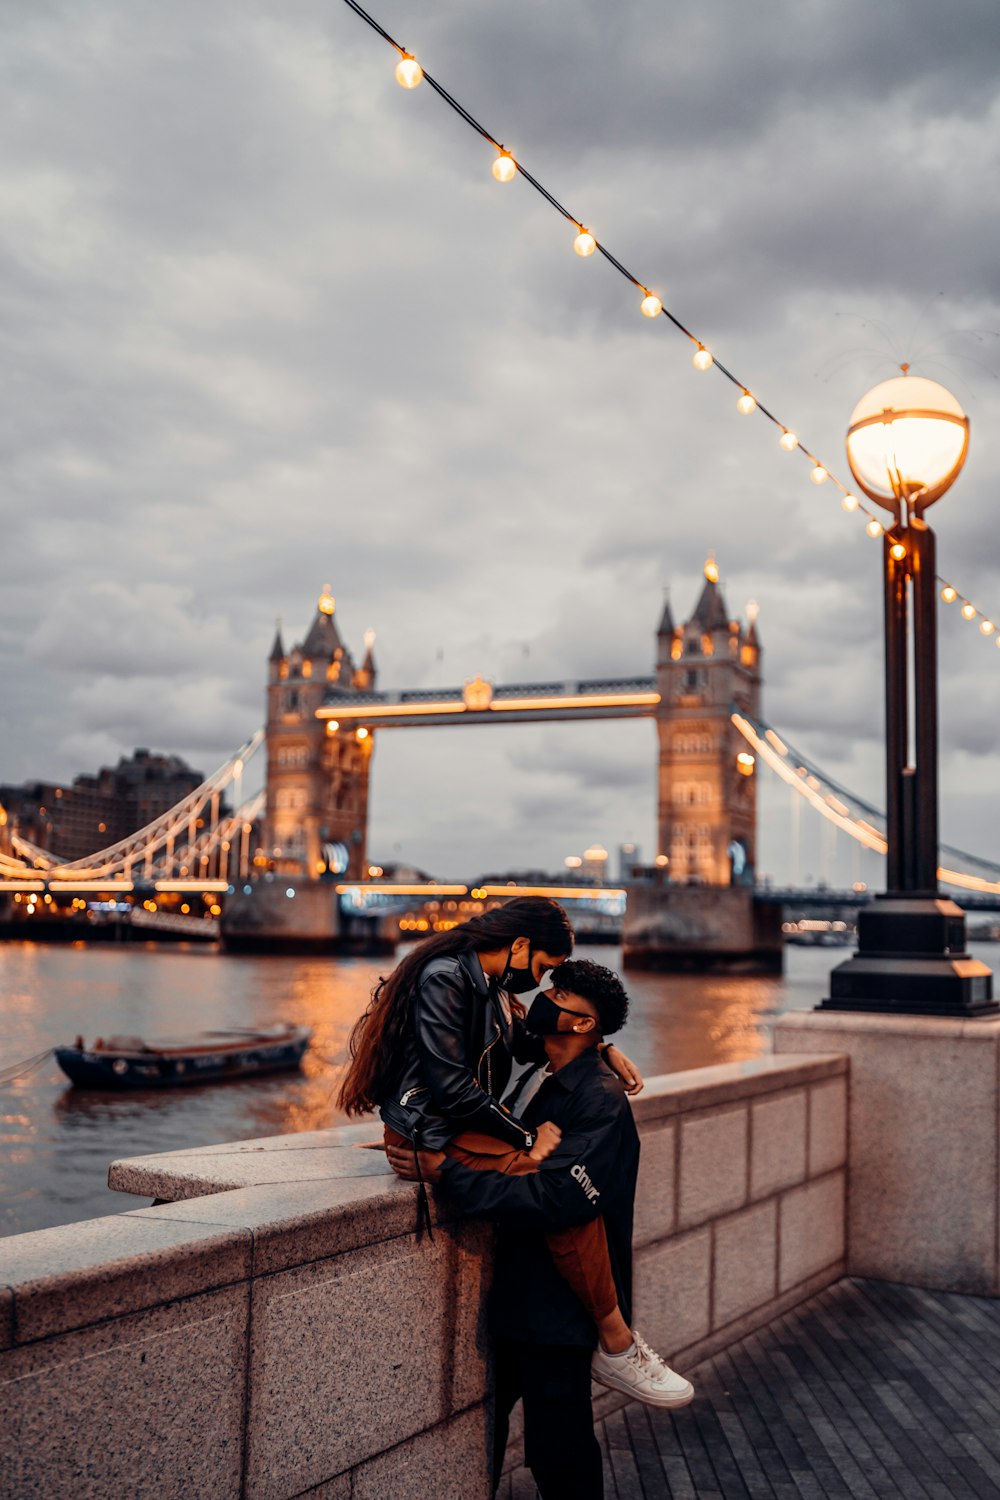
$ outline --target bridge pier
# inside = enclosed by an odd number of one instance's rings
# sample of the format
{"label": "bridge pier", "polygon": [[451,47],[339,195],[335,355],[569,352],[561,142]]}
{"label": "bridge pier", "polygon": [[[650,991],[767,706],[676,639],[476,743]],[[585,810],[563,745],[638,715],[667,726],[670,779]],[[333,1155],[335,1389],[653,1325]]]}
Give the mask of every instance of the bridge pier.
{"label": "bridge pier", "polygon": [[397,936],[394,924],[381,919],[344,916],[334,882],[271,873],[240,887],[227,898],[220,924],[222,942],[227,951],[282,953],[393,953]]}
{"label": "bridge pier", "polygon": [[755,973],[781,973],[783,968],[782,915],[781,904],[755,901],[753,891],[746,887],[652,884],[630,886],[622,942],[624,968],[656,970]]}

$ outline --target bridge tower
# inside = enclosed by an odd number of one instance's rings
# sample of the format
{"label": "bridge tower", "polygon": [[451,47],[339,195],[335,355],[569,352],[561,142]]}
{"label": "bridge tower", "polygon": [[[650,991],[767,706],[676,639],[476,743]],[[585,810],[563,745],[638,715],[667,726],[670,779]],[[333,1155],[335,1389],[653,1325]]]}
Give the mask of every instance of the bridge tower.
{"label": "bridge tower", "polygon": [[269,868],[299,879],[315,879],[329,873],[358,879],[368,872],[366,843],[370,763],[374,739],[365,729],[339,726],[316,719],[315,713],[330,683],[355,691],[370,691],[377,679],[371,637],[366,638],[366,656],[358,668],[340,635],[335,616],[335,600],[325,586],[305,640],[286,651],[278,628],[268,662],[266,741],[267,761],[266,807],[262,848]]}
{"label": "bridge tower", "polygon": [[718,568],[711,559],[706,563],[704,587],[689,621],[676,625],[667,601],[657,633],[658,739],[658,848],[671,882],[720,886],[752,884],[756,860],[756,775],[746,744],[730,721],[734,706],[756,718],[760,716],[762,654],[755,623],[756,606],[748,608],[748,624],[730,618],[719,583]]}

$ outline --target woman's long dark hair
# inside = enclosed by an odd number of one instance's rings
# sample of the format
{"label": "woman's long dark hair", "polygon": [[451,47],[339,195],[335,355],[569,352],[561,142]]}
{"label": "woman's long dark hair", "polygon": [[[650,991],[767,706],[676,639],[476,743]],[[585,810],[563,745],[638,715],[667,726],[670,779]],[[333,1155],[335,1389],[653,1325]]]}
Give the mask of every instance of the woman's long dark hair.
{"label": "woman's long dark hair", "polygon": [[472,951],[481,952],[499,949],[521,936],[527,937],[533,949],[539,949],[554,957],[572,953],[573,931],[564,909],[548,897],[517,897],[446,932],[434,935],[419,943],[386,978],[380,978],[367,1009],[354,1025],[349,1044],[351,1061],[337,1095],[340,1108],[350,1115],[366,1113],[390,1096],[400,1073],[411,1013],[412,1002],[421,970],[433,958]]}

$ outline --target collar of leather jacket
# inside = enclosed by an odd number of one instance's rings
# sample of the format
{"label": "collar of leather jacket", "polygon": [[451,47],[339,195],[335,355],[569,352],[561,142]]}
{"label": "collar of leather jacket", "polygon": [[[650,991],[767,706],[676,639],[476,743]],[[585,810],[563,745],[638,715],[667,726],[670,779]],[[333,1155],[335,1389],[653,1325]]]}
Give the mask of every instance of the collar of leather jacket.
{"label": "collar of leather jacket", "polygon": [[458,962],[478,993],[485,997],[491,993],[491,987],[484,974],[478,953],[471,950],[466,952],[460,952],[456,956]]}

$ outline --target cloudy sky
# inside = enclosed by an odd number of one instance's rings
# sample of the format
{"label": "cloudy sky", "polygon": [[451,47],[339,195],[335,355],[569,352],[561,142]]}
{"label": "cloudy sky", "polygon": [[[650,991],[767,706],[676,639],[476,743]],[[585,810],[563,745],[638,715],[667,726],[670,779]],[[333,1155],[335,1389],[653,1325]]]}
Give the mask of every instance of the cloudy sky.
{"label": "cloudy sky", "polygon": [[[696,374],[685,341],[638,315],[637,295],[602,261],[572,255],[572,231],[522,180],[501,187],[490,176],[491,151],[425,87],[407,94],[393,82],[394,54],[340,2],[3,0],[0,161],[4,574],[0,603],[3,703],[0,779],[69,778],[141,745],[180,751],[208,771],[258,725],[275,616],[300,640],[325,581],[336,593],[341,630],[357,651],[372,626],[383,687],[647,672],[665,586],[680,617],[694,604],[706,551],[715,550],[732,614],[756,598],[766,655],[765,715],[844,784],[882,803],[879,549],[760,416],[738,416],[732,388],[716,373]],[[378,18],[819,454],[843,472],[843,431],[856,398],[903,359],[954,389],[973,421],[970,458],[958,486],[935,511],[941,570],[984,609],[1000,616],[1000,258],[997,254],[1000,12],[994,0],[771,0],[662,6],[601,0],[374,2]],[[376,749],[371,853],[458,875],[511,863],[553,865],[595,839],[653,849],[653,728],[636,723],[383,734]],[[941,621],[943,836],[984,854],[1000,855],[1000,790],[996,754],[1000,651],[948,610]],[[786,795],[765,788],[762,866],[778,876],[816,872],[820,839],[792,849]]]}

